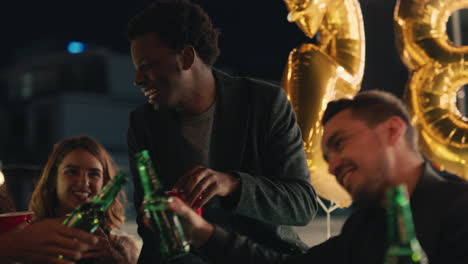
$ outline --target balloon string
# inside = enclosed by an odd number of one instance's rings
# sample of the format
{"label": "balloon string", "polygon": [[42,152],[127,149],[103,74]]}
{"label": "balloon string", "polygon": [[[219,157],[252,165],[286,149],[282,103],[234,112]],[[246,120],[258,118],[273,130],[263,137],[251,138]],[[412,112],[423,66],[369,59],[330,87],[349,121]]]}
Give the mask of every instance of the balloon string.
{"label": "balloon string", "polygon": [[328,240],[331,236],[331,213],[338,208],[338,204],[337,204],[332,201],[330,201],[330,207],[327,207],[320,197],[318,196],[317,195],[316,199],[319,204],[324,211],[325,211],[327,218],[327,235],[326,239]]}

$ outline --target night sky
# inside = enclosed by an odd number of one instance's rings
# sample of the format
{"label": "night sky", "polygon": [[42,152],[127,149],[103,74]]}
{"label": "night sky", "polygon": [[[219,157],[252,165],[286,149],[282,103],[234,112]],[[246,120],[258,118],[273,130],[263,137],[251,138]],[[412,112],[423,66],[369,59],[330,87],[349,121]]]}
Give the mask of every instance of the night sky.
{"label": "night sky", "polygon": [[[15,63],[33,58],[27,50],[32,47],[48,46],[46,40],[55,39],[65,50],[67,41],[74,40],[84,41],[92,45],[99,45],[120,53],[128,54],[129,44],[125,35],[127,21],[150,1],[110,1],[51,1],[11,1],[2,3],[0,19],[3,31],[0,69],[4,69]],[[287,10],[283,1],[259,0],[196,0],[209,14],[215,26],[222,30],[220,41],[221,55],[216,65],[229,70],[234,73],[279,82],[289,51],[305,42],[310,42],[295,24],[290,23],[286,20]],[[392,14],[395,0],[365,0],[361,1],[365,24],[367,48],[366,69],[363,85],[364,89],[376,88],[392,91],[398,95],[402,92],[407,76],[406,70],[400,61],[394,43]]]}

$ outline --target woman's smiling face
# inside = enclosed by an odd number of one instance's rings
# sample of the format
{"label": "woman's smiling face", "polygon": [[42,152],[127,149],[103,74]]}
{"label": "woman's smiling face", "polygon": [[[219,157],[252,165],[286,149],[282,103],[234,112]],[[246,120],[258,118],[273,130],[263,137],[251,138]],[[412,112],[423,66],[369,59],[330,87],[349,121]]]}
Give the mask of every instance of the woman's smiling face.
{"label": "woman's smiling face", "polygon": [[83,149],[77,149],[67,153],[57,168],[57,194],[59,205],[56,212],[61,216],[71,212],[76,207],[90,200],[102,189],[104,182],[103,167],[101,163],[94,155]]}

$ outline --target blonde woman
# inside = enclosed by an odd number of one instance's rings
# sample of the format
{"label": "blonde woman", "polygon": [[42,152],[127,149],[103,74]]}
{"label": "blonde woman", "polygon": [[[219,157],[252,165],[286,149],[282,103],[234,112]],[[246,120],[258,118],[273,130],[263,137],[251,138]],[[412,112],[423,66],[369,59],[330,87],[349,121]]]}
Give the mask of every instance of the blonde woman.
{"label": "blonde woman", "polygon": [[[78,206],[91,200],[116,173],[116,167],[111,157],[104,147],[91,137],[85,136],[67,138],[55,144],[54,148],[47,161],[43,170],[39,181],[34,191],[28,208],[35,213],[37,221],[47,218],[58,218],[63,217]],[[114,201],[106,213],[102,226],[95,234],[99,236],[99,242],[88,250],[82,253],[82,258],[86,259],[86,263],[136,263],[139,252],[138,247],[133,239],[127,236],[111,234],[111,231],[119,228],[124,221],[124,208],[122,204],[122,193]]]}

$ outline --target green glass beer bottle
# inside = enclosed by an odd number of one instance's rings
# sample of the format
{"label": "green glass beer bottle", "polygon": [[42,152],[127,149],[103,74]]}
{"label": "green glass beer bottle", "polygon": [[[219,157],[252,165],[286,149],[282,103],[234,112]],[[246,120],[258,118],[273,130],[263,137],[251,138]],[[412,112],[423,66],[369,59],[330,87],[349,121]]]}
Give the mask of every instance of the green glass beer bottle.
{"label": "green glass beer bottle", "polygon": [[149,219],[152,227],[156,236],[156,240],[160,243],[159,252],[163,261],[167,261],[174,258],[181,256],[189,252],[190,248],[189,244],[186,238],[180,221],[177,215],[167,207],[167,203],[172,198],[163,191],[162,185],[157,175],[149,154],[148,150],[143,150],[136,154],[137,161],[137,165],[144,193],[144,197],[143,204],[146,217]]}
{"label": "green glass beer bottle", "polygon": [[128,180],[125,174],[119,172],[112,180],[108,182],[92,200],[78,207],[64,220],[63,225],[86,231],[93,234],[101,225],[107,209],[108,209],[114,200],[115,197]]}
{"label": "green glass beer bottle", "polygon": [[387,231],[388,247],[383,264],[427,264],[428,262],[427,257],[420,244],[416,236],[412,216],[411,210],[406,187],[404,184],[387,189]]}

